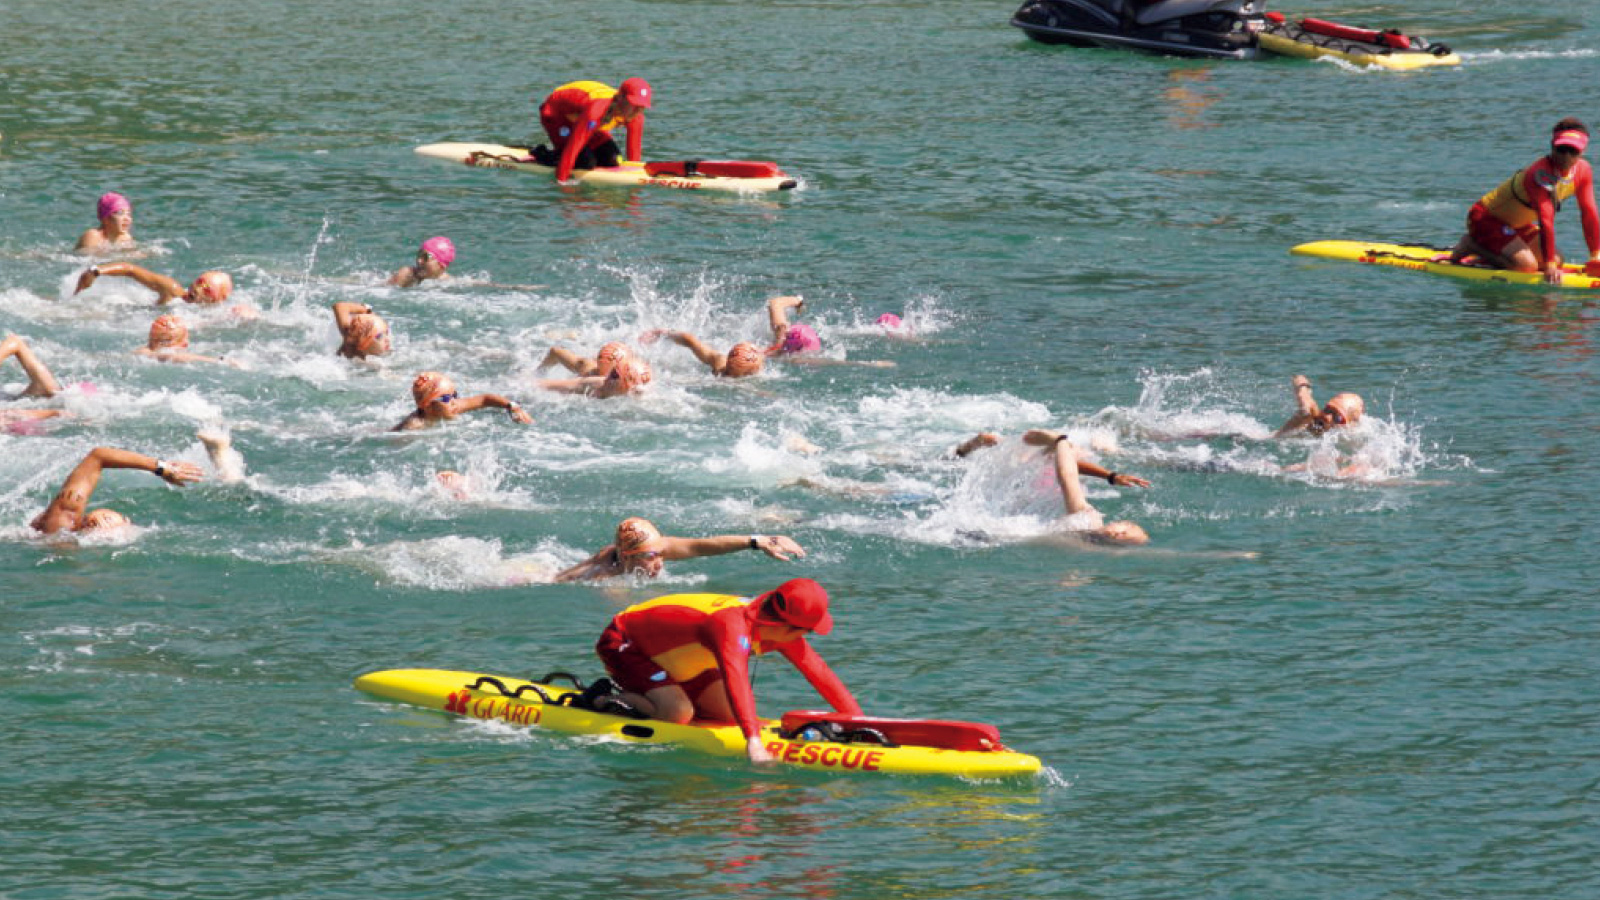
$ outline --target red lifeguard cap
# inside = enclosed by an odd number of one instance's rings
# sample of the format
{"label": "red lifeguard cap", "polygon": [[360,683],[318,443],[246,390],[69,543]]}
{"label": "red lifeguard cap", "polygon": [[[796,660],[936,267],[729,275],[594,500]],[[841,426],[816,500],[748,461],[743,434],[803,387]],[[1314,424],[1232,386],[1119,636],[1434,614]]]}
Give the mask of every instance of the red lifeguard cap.
{"label": "red lifeguard cap", "polygon": [[1568,146],[1582,153],[1586,148],[1590,138],[1582,132],[1574,129],[1563,131],[1555,135],[1552,141],[1552,147]]}
{"label": "red lifeguard cap", "polygon": [[757,615],[764,616],[769,610],[776,619],[775,624],[784,624],[810,631],[820,635],[828,635],[834,624],[828,608],[828,596],[824,588],[814,580],[806,578],[797,578],[784,583],[777,588],[762,595],[754,600],[760,611]]}
{"label": "red lifeguard cap", "polygon": [[634,77],[623,81],[620,87],[620,92],[627,101],[634,106],[646,109],[651,108],[653,91],[648,83],[642,78]]}

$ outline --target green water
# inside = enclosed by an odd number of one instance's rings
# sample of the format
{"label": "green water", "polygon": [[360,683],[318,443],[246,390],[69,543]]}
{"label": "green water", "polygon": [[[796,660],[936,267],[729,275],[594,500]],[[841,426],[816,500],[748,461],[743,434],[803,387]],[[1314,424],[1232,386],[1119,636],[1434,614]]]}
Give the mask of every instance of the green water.
{"label": "green water", "polygon": [[[1289,257],[1296,242],[1338,237],[1450,243],[1472,199],[1538,155],[1548,125],[1569,113],[1596,120],[1600,18],[1592,4],[1301,3],[1288,11],[1398,26],[1457,46],[1461,68],[1401,75],[1294,61],[1208,64],[1033,45],[1006,24],[1013,5],[969,2],[528,4],[9,3],[0,66],[0,328],[25,335],[64,382],[93,384],[51,402],[76,416],[39,434],[0,434],[0,822],[0,897],[168,897],[1571,898],[1597,897],[1595,514],[1600,423],[1593,300]],[[1050,771],[1022,784],[816,776],[458,720],[363,698],[349,686],[361,672],[403,666],[596,674],[592,642],[615,609],[669,590],[757,592],[798,574],[829,586],[839,627],[816,644],[872,713],[988,720]],[[559,82],[640,75],[656,86],[647,156],[775,159],[806,183],[782,198],[578,188],[415,158],[421,142],[520,139],[537,129],[534,101]],[[776,366],[756,382],[719,383],[677,348],[650,348],[657,383],[643,398],[603,402],[539,392],[534,369],[552,342],[587,351],[653,327],[689,328],[719,347],[762,334],[764,299],[797,291],[832,357],[896,362],[895,369]],[[67,252],[104,190],[131,197],[147,266],[187,280],[208,267],[229,269],[259,320],[188,309],[196,352],[225,354],[242,368],[160,366],[133,356],[153,315],[149,295],[113,282],[71,298],[81,260]],[[171,490],[143,473],[110,473],[95,496],[142,526],[120,538],[46,544],[24,527],[87,449],[101,444],[201,462],[196,429],[222,423],[246,459],[247,481]],[[809,551],[789,566],[746,553],[674,564],[660,583],[542,584],[604,543],[617,520],[637,513],[675,534],[786,533]],[[1052,542],[1059,505],[1039,458],[1014,442],[1029,427],[1063,428],[1153,489],[1089,487],[1103,512],[1145,524],[1152,546],[1122,553]],[[414,437],[384,433],[409,410],[409,380],[426,367],[524,402],[535,427],[484,414]],[[1272,442],[1295,373],[1366,397],[1370,417],[1355,440]],[[339,361],[329,305],[371,302],[394,326],[397,350],[378,366]],[[436,233],[454,238],[464,283],[399,292],[381,281]],[[755,681],[764,714],[814,703],[798,675],[768,660]],[[960,464],[941,454],[980,428],[1012,441]],[[459,502],[432,486],[441,468],[467,472],[477,494]],[[918,339],[888,340],[872,324],[886,310],[907,316]],[[1570,207],[1557,228],[1569,255],[1584,248]],[[1328,477],[1352,453],[1370,468],[1364,480]]]}

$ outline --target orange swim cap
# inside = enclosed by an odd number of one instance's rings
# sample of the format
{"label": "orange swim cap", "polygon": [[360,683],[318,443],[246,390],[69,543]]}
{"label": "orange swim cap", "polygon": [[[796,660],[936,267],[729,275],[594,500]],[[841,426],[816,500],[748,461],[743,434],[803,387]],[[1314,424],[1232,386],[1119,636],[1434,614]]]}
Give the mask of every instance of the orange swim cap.
{"label": "orange swim cap", "polygon": [[1358,394],[1346,392],[1335,395],[1328,400],[1324,408],[1331,407],[1339,412],[1345,421],[1341,424],[1353,425],[1361,419],[1364,413],[1364,401]]}
{"label": "orange swim cap", "polygon": [[617,362],[632,356],[630,348],[625,343],[612,341],[607,343],[601,347],[596,356],[597,368],[597,374],[603,377],[608,375]]}
{"label": "orange swim cap", "polygon": [[736,378],[746,377],[758,373],[762,368],[765,356],[759,348],[748,342],[741,342],[734,345],[728,352],[723,374],[727,377]]}
{"label": "orange swim cap", "polygon": [[647,363],[640,359],[628,357],[618,361],[607,378],[617,381],[618,386],[622,392],[631,392],[653,381],[653,374]]}
{"label": "orange swim cap", "polygon": [[345,337],[346,343],[362,356],[381,355],[389,351],[387,346],[381,346],[388,337],[389,333],[385,320],[375,314],[359,313],[351,316]]}
{"label": "orange swim cap", "polygon": [[622,521],[616,528],[615,543],[619,553],[625,557],[653,550],[662,539],[660,531],[648,520],[641,517],[631,517]]}
{"label": "orange swim cap", "polygon": [[155,319],[149,329],[148,348],[154,350],[173,348],[184,348],[188,346],[188,328],[177,315],[166,314]]}
{"label": "orange swim cap", "polygon": [[452,379],[442,373],[434,371],[424,371],[417,376],[412,385],[412,394],[418,409],[424,409],[437,398],[457,393]]}
{"label": "orange swim cap", "polygon": [[233,289],[232,277],[226,272],[211,270],[203,273],[195,279],[190,288],[191,302],[206,303],[221,303],[228,299]]}

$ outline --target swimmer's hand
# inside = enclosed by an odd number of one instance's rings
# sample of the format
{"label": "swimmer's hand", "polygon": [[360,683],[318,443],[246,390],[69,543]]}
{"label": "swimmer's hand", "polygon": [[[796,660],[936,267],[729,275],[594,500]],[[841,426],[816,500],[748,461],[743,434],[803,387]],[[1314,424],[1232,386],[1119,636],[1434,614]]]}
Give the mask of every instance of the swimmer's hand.
{"label": "swimmer's hand", "polygon": [[1135,486],[1148,488],[1152,485],[1148,480],[1135,476],[1124,473],[1113,473],[1107,477],[1108,482],[1116,486]]}
{"label": "swimmer's hand", "polygon": [[769,557],[782,561],[788,561],[797,557],[802,558],[806,555],[804,550],[791,538],[781,535],[767,535],[757,537],[757,547]]}
{"label": "swimmer's hand", "polygon": [[78,280],[74,291],[74,295],[83,292],[93,285],[100,274],[98,267],[94,266],[90,266],[81,274]]}
{"label": "swimmer's hand", "polygon": [[199,481],[203,479],[203,471],[195,464],[184,462],[166,462],[157,460],[156,474],[170,484],[176,486]]}
{"label": "swimmer's hand", "polygon": [[651,329],[641,334],[638,340],[642,345],[650,345],[655,343],[662,337],[670,333],[669,329]]}
{"label": "swimmer's hand", "polygon": [[776,760],[766,749],[759,735],[747,738],[747,755],[751,763],[758,765],[772,765]]}

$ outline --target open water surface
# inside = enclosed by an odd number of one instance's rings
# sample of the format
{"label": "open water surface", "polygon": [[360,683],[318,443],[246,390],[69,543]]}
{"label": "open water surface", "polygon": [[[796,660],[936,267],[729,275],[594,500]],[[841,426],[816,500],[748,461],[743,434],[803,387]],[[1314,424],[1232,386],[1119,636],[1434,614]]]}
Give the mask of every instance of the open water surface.
{"label": "open water surface", "polygon": [[[1033,45],[1006,23],[1014,7],[989,1],[494,3],[10,2],[0,60],[0,328],[26,336],[70,389],[67,421],[0,441],[0,897],[23,898],[511,897],[1596,898],[1600,812],[1594,554],[1600,413],[1594,300],[1290,257],[1294,243],[1336,237],[1451,243],[1473,199],[1540,153],[1550,124],[1571,113],[1600,125],[1600,9],[1591,3],[1302,2],[1287,11],[1399,27],[1456,45],[1463,67],[1401,75],[1302,61],[1213,64]],[[988,720],[1050,771],[1025,783],[817,776],[472,722],[366,699],[349,685],[363,671],[404,666],[596,674],[592,641],[616,609],[668,590],[759,592],[797,574],[830,588],[839,627],[816,644],[873,713]],[[537,129],[534,101],[562,81],[640,74],[657,87],[646,156],[775,159],[806,182],[793,196],[745,198],[650,190],[564,189],[538,178],[431,163],[410,153],[426,141],[520,139]],[[798,291],[831,356],[896,368],[774,366],[752,383],[718,383],[678,348],[650,347],[657,382],[645,397],[603,402],[538,392],[533,369],[553,342],[586,351],[652,327],[690,328],[721,348],[764,331],[763,300]],[[224,267],[260,318],[188,309],[196,352],[224,354],[241,367],[163,366],[132,355],[154,314],[148,294],[114,280],[70,297],[82,260],[67,251],[107,189],[132,198],[146,265],[181,278]],[[141,526],[121,537],[46,543],[25,527],[85,451],[100,444],[200,462],[196,430],[227,427],[249,468],[245,483],[172,489],[141,473],[111,472],[95,497]],[[675,564],[660,583],[548,585],[635,513],[676,534],[789,533],[810,552],[789,566],[747,553]],[[1108,552],[1057,540],[1059,503],[1040,457],[1015,441],[1029,427],[1061,427],[1152,489],[1089,487],[1100,509],[1150,529],[1149,548]],[[535,427],[487,414],[403,438],[385,432],[409,410],[409,380],[426,367],[524,402]],[[1369,422],[1343,440],[1266,441],[1291,410],[1292,374],[1367,397]],[[374,304],[398,335],[394,355],[371,366],[337,359],[329,305],[346,298]],[[437,232],[457,241],[456,284],[399,292],[382,280]],[[765,714],[815,703],[800,677],[771,660],[756,675]],[[959,464],[942,454],[980,428],[1010,441]],[[888,339],[872,325],[885,310],[906,315],[917,339]],[[446,467],[474,480],[465,502],[433,486]],[[1557,229],[1569,255],[1584,247],[1571,208]],[[1365,477],[1332,477],[1351,458]]]}

